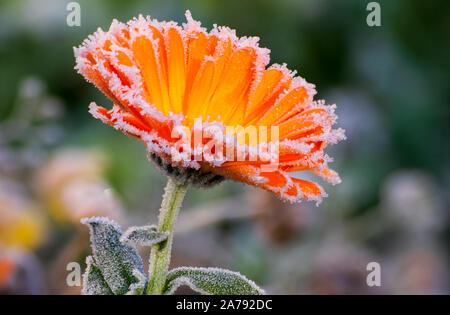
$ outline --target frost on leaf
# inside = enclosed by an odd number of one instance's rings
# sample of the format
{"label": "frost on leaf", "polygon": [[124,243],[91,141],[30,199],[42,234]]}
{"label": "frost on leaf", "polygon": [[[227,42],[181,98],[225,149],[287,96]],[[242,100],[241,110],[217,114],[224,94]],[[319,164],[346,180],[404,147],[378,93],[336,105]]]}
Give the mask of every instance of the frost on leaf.
{"label": "frost on leaf", "polygon": [[91,242],[93,254],[93,260],[95,264],[99,269],[109,287],[114,294],[119,295],[127,293],[131,285],[140,281],[134,274],[134,270],[137,270],[144,274],[143,263],[135,247],[122,243],[119,240],[122,233],[119,226],[114,222],[107,218],[99,217],[83,218],[81,222],[89,226],[91,233]]}
{"label": "frost on leaf", "polygon": [[203,268],[181,267],[171,270],[168,274],[166,285],[164,292],[164,294],[173,294],[177,288],[183,285],[187,285],[193,290],[203,294],[218,295],[263,295],[264,291],[260,288],[252,281],[248,279],[244,276],[236,272],[217,268]]}
{"label": "frost on leaf", "polygon": [[141,295],[145,292],[148,281],[146,276],[138,270],[136,268],[133,272],[133,274],[138,280],[139,281],[130,285],[129,291],[125,294],[130,295]]}
{"label": "frost on leaf", "polygon": [[100,269],[96,265],[95,267],[94,261],[92,256],[88,256],[86,260],[87,268],[84,274],[83,279],[83,289],[82,291],[83,295],[112,295],[113,293],[106,282]]}
{"label": "frost on leaf", "polygon": [[152,225],[151,226],[131,227],[121,236],[120,241],[127,244],[132,245],[136,245],[151,246],[158,243],[162,242],[167,239],[169,233],[168,231],[160,232],[158,231],[156,226]]}

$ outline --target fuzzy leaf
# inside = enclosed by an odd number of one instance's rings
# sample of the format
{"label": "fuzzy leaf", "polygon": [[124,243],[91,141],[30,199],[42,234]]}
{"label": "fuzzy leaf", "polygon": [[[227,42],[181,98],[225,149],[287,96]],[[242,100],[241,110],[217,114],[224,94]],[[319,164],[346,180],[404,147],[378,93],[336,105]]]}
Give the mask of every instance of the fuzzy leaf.
{"label": "fuzzy leaf", "polygon": [[169,235],[169,231],[159,232],[156,226],[152,225],[151,226],[131,227],[121,236],[120,241],[127,244],[132,245],[136,245],[151,246],[158,243],[162,242],[167,239]]}
{"label": "fuzzy leaf", "polygon": [[86,260],[87,268],[83,276],[83,289],[82,291],[83,295],[113,295],[113,293],[106,282],[103,276],[101,271],[95,264],[92,256],[88,256]]}
{"label": "fuzzy leaf", "polygon": [[144,274],[143,264],[136,248],[120,242],[120,237],[122,233],[119,226],[115,222],[103,217],[82,218],[81,222],[89,226],[91,231],[91,242],[93,254],[93,259],[95,264],[100,270],[106,282],[114,294],[119,295],[126,294],[132,284],[140,281],[133,273],[135,269]]}
{"label": "fuzzy leaf", "polygon": [[218,268],[203,268],[181,267],[171,270],[168,274],[164,294],[173,294],[177,288],[183,285],[187,285],[193,290],[203,294],[220,295],[263,295],[264,291],[255,284],[255,283],[239,273]]}
{"label": "fuzzy leaf", "polygon": [[142,295],[145,291],[148,281],[146,276],[138,270],[136,268],[133,272],[133,274],[138,280],[138,282],[131,284],[129,290],[126,294],[129,295]]}

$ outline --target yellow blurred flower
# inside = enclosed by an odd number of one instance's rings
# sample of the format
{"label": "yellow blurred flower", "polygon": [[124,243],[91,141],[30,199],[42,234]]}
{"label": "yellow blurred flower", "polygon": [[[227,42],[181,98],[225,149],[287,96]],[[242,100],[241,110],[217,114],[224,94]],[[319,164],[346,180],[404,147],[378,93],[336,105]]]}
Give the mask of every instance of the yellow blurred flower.
{"label": "yellow blurred flower", "polygon": [[15,189],[11,189],[11,185],[5,182],[0,182],[0,246],[8,248],[34,249],[40,245],[45,238],[45,220],[41,213],[37,210],[35,206]]}
{"label": "yellow blurred flower", "polygon": [[104,170],[105,160],[101,153],[97,151],[70,148],[57,151],[37,172],[35,179],[35,186],[38,194],[43,198],[49,209],[51,216],[57,221],[63,223],[69,222],[78,223],[82,217],[99,216],[106,216],[119,219],[121,211],[121,206],[119,201],[108,187],[107,183],[103,180],[102,175]]}

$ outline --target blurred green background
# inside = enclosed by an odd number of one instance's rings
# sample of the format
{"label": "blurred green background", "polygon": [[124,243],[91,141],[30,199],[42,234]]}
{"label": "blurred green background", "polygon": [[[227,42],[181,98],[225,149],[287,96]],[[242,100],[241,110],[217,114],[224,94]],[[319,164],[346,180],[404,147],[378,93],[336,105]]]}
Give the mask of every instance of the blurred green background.
{"label": "blurred green background", "polygon": [[[334,186],[324,185],[329,197],[318,208],[306,202],[292,206],[238,183],[227,182],[206,192],[192,189],[185,202],[184,233],[175,240],[174,264],[209,264],[238,270],[259,283],[271,293],[307,294],[318,293],[448,293],[450,284],[448,268],[450,167],[449,137],[450,3],[446,1],[377,1],[381,6],[381,27],[369,27],[366,23],[368,1],[296,0],[191,0],[187,1],[111,0],[77,0],[81,7],[81,27],[68,27],[66,21],[68,0],[0,0],[0,180],[7,186],[19,186],[22,198],[37,204],[41,212],[51,207],[39,197],[34,184],[37,171],[64,148],[95,149],[102,152],[106,162],[102,179],[116,194],[124,213],[123,225],[146,220],[155,220],[165,179],[147,160],[144,146],[93,119],[86,109],[91,100],[108,107],[111,102],[74,71],[73,48],[99,27],[107,30],[113,18],[124,22],[141,13],[159,19],[183,22],[186,8],[209,29],[214,24],[230,26],[241,36],[260,36],[260,45],[271,49],[271,63],[286,63],[308,81],[315,84],[319,98],[337,104],[338,126],[346,129],[347,141],[330,148],[327,152],[336,159],[332,166],[339,171],[344,183]],[[76,224],[60,224],[49,216],[45,240],[27,253],[42,272],[42,279],[32,290],[25,285],[8,284],[4,290],[9,293],[26,292],[66,293],[68,289],[46,276],[49,267],[77,234]],[[371,261],[379,262],[382,269],[382,286],[373,288],[366,286],[366,264]],[[188,216],[206,217],[210,210],[213,220],[201,227],[193,226]],[[82,262],[85,253],[82,249],[77,259]]]}

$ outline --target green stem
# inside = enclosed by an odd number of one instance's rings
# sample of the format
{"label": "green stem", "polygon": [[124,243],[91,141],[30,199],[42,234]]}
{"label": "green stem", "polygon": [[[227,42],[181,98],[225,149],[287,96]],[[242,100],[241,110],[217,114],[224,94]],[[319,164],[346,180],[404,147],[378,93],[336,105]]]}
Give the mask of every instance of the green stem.
{"label": "green stem", "polygon": [[173,227],[185,194],[187,189],[187,184],[181,185],[175,182],[173,179],[169,178],[165,190],[159,216],[158,232],[169,231],[169,236],[166,241],[153,245],[150,256],[149,267],[149,282],[147,290],[147,295],[161,295],[163,292],[171,256],[171,252],[173,237]]}

